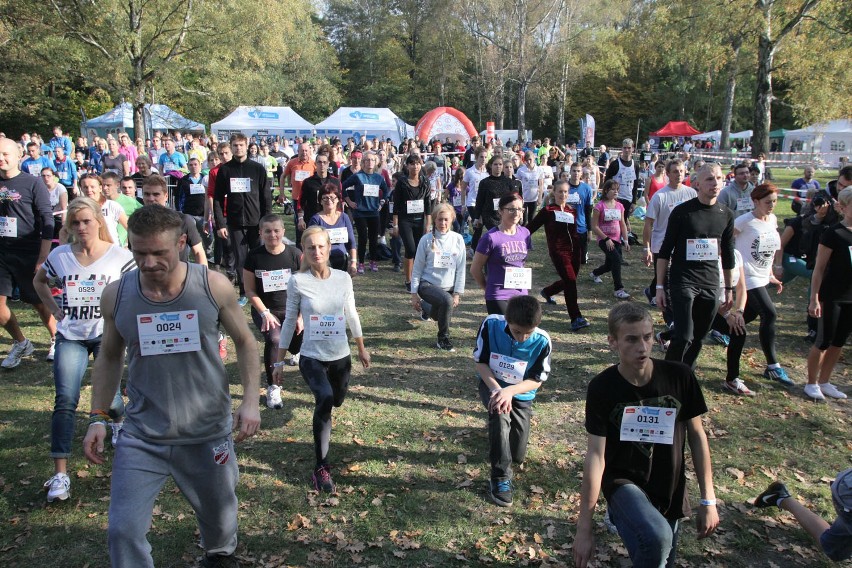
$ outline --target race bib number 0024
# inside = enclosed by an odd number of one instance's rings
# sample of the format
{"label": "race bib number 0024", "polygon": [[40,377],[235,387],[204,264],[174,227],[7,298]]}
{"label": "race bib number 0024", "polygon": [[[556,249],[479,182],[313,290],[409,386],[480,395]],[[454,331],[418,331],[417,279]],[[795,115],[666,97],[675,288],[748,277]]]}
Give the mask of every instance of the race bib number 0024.
{"label": "race bib number 0024", "polygon": [[139,338],[141,356],[159,355],[198,351],[201,350],[197,310],[184,311],[137,315],[137,326]]}

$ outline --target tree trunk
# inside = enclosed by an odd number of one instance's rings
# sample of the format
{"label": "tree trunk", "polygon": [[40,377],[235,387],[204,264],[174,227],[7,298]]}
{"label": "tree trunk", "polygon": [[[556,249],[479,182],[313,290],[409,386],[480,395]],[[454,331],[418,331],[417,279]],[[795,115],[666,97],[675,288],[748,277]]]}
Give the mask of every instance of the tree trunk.
{"label": "tree trunk", "polygon": [[565,141],[565,107],[567,86],[568,66],[568,60],[566,58],[562,66],[560,81],[560,87],[558,95],[557,122],[557,128],[556,145],[562,145]]}
{"label": "tree trunk", "polygon": [[755,157],[762,152],[768,153],[769,147],[769,134],[771,126],[771,105],[773,97],[772,84],[772,67],[776,45],[770,38],[769,21],[767,17],[766,28],[759,38],[758,51],[758,64],[756,77],[755,94],[753,116],[752,156]]}
{"label": "tree trunk", "polygon": [[720,149],[725,150],[729,149],[730,145],[729,137],[730,133],[737,82],[739,63],[738,59],[741,46],[741,42],[737,41],[733,46],[733,57],[728,66],[728,76],[726,86],[725,99],[722,118],[721,132]]}
{"label": "tree trunk", "polygon": [[526,139],[525,108],[528,84],[525,81],[518,84],[518,99],[517,97],[518,115],[517,125],[518,131],[518,142],[524,142]]}

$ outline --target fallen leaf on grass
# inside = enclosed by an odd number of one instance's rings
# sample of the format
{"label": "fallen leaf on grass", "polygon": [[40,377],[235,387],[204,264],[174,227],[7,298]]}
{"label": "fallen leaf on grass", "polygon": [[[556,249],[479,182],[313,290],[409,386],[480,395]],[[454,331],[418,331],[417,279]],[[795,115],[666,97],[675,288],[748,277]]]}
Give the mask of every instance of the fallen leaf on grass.
{"label": "fallen leaf on grass", "polygon": [[543,494],[545,493],[544,489],[538,486],[534,485],[530,486],[530,491],[534,494]]}
{"label": "fallen leaf on grass", "polygon": [[467,456],[464,454],[459,454],[457,457],[457,463],[460,464],[466,464],[467,462]]}
{"label": "fallen leaf on grass", "polygon": [[86,478],[90,475],[88,471],[86,470],[78,470],[75,475],[79,478]]}
{"label": "fallen leaf on grass", "polygon": [[743,480],[745,475],[743,471],[733,467],[728,467],[725,471],[732,477],[739,481]]}

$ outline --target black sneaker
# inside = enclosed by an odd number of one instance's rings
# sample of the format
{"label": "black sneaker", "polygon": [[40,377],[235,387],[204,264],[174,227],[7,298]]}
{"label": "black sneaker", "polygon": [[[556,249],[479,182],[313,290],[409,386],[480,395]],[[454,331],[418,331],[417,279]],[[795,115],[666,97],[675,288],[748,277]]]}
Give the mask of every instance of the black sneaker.
{"label": "black sneaker", "polygon": [[425,310],[421,310],[420,319],[423,321],[430,321],[430,316]]}
{"label": "black sneaker", "polygon": [[314,489],[321,492],[334,493],[335,489],[335,486],[331,478],[330,471],[330,467],[326,464],[324,464],[314,470],[312,478]]}
{"label": "black sneaker", "polygon": [[405,287],[408,293],[409,292],[410,294],[411,290],[411,282],[409,281],[407,282],[405,282]]}
{"label": "black sneaker", "polygon": [[448,338],[444,337],[439,337],[436,344],[436,347],[441,350],[449,352],[454,352],[455,350],[452,344]]}
{"label": "black sneaker", "polygon": [[553,297],[545,295],[543,288],[540,292],[540,294],[547,304],[551,305],[555,305],[557,303],[553,298]]}
{"label": "black sneaker", "polygon": [[812,344],[815,343],[817,332],[816,330],[808,330],[807,335],[803,337],[803,340]]}
{"label": "black sneaker", "polygon": [[239,563],[233,554],[225,556],[219,555],[211,556],[205,555],[202,559],[200,565],[203,568],[239,568]]}
{"label": "black sneaker", "polygon": [[760,508],[766,508],[772,506],[777,506],[780,501],[791,496],[785,484],[776,481],[770,484],[768,488],[755,499],[754,506]]}
{"label": "black sneaker", "polygon": [[508,507],[512,505],[513,499],[513,492],[511,480],[496,480],[492,479],[490,482],[490,487],[489,494],[492,501],[497,505],[503,507]]}

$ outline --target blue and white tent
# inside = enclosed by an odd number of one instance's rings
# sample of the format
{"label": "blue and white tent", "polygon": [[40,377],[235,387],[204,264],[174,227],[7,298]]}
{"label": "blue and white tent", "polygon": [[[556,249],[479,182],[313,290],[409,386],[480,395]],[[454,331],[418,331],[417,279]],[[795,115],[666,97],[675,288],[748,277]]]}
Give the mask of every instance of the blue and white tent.
{"label": "blue and white tent", "polygon": [[[81,126],[81,134],[91,139],[94,135],[103,136],[109,133],[127,132],[133,139],[134,135],[133,120],[133,109],[130,103],[124,102],[115,107],[107,113],[83,122]],[[188,119],[184,117],[166,105],[162,104],[145,104],[145,118],[149,128],[153,130],[162,132],[171,131],[202,133],[206,130],[204,124]]]}
{"label": "blue and white tent", "polygon": [[220,141],[227,141],[231,135],[239,132],[249,137],[255,136],[260,139],[270,136],[281,136],[290,139],[300,136],[311,136],[314,126],[298,114],[290,107],[264,106],[239,106],[230,114],[221,120],[211,125],[211,132],[217,136]]}

